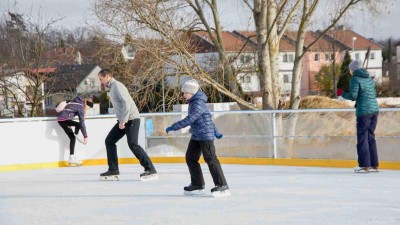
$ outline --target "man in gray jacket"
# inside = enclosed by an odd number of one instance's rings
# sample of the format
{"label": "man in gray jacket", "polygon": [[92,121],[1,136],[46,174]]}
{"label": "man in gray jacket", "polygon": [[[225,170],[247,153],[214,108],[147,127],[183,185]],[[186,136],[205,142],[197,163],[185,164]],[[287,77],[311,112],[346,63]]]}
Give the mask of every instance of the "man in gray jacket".
{"label": "man in gray jacket", "polygon": [[156,170],[151,160],[143,149],[138,143],[138,136],[140,124],[139,112],[135,103],[131,97],[125,85],[113,78],[109,69],[102,69],[98,74],[98,78],[103,86],[110,88],[110,98],[118,120],[117,124],[113,127],[106,138],[105,142],[107,151],[108,164],[109,168],[107,172],[100,174],[100,180],[119,180],[118,176],[119,174],[117,148],[116,143],[126,134],[127,136],[128,146],[144,168],[144,173],[140,174],[140,178],[142,181],[158,179]]}

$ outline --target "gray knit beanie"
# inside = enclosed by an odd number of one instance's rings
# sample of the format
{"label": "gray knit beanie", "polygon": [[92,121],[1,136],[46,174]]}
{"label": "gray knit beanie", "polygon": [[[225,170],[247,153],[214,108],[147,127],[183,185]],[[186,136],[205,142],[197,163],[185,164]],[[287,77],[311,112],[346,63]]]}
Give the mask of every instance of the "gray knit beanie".
{"label": "gray knit beanie", "polygon": [[358,59],[353,61],[349,64],[349,69],[353,72],[356,70],[360,69],[361,67],[362,69],[361,61]]}
{"label": "gray knit beanie", "polygon": [[184,93],[196,94],[199,89],[199,83],[194,79],[193,79],[186,81],[183,85],[181,90],[182,90],[183,94]]}

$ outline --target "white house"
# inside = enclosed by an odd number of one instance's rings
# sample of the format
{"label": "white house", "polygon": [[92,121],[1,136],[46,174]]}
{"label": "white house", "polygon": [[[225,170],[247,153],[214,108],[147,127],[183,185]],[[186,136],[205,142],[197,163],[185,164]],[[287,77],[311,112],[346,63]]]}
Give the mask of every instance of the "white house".
{"label": "white house", "polygon": [[35,91],[37,88],[39,97],[37,99],[41,100],[41,107],[43,110],[44,102],[43,97],[44,83],[35,84],[35,82],[27,76],[25,72],[21,71],[19,72],[12,72],[7,74],[3,74],[0,81],[0,117],[15,117],[18,113],[22,113],[20,116],[28,117],[28,112],[32,109],[32,100]]}
{"label": "white house", "polygon": [[46,99],[46,108],[51,115],[51,109],[54,109],[57,104],[62,101],[66,100],[70,100],[76,96],[79,95],[86,97],[98,95],[102,92],[100,80],[99,82],[98,78],[98,74],[101,69],[98,65],[94,64],[84,64],[80,65],[65,65],[59,66],[49,80],[45,85]]}

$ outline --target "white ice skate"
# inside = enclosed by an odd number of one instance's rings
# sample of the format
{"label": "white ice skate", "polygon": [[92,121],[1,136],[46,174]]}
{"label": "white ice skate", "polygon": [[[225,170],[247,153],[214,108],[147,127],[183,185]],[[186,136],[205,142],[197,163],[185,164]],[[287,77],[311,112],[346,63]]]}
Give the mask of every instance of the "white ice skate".
{"label": "white ice skate", "polygon": [[225,186],[217,186],[211,189],[212,196],[215,197],[226,197],[231,195],[231,193],[228,187],[229,186],[223,185]]}
{"label": "white ice skate", "polygon": [[79,134],[74,134],[77,141],[81,143],[81,144],[85,144],[83,136]]}
{"label": "white ice skate", "polygon": [[68,162],[68,164],[70,167],[75,166],[82,166],[82,161],[77,160],[75,156],[76,155],[70,155]]}
{"label": "white ice skate", "polygon": [[144,173],[140,174],[140,180],[144,182],[155,180],[158,180],[158,177],[157,172],[145,171]]}
{"label": "white ice skate", "polygon": [[105,181],[119,181],[119,171],[108,171],[104,173],[101,173],[100,176],[100,180]]}
{"label": "white ice skate", "polygon": [[365,167],[361,167],[358,166],[354,167],[354,172],[357,173],[369,173],[369,169]]}

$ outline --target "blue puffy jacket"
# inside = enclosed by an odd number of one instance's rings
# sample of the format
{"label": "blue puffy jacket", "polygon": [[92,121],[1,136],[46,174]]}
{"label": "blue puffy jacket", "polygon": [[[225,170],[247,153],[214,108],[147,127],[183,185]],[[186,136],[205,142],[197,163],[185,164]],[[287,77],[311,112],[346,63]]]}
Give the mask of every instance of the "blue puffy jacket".
{"label": "blue puffy jacket", "polygon": [[190,125],[191,127],[190,131],[192,134],[191,139],[198,141],[210,141],[214,139],[214,132],[216,129],[214,123],[213,123],[211,114],[209,110],[206,105],[207,99],[208,99],[204,92],[199,91],[189,99],[189,103],[188,116],[180,121],[175,123],[171,126],[174,130],[178,130],[182,128],[186,127]]}
{"label": "blue puffy jacket", "polygon": [[358,69],[353,72],[353,75],[350,81],[350,93],[343,92],[342,97],[349,100],[356,101],[356,115],[357,117],[365,115],[375,115],[379,114],[379,108],[376,97],[376,91],[375,84],[374,80],[370,78],[368,71],[364,69]]}

